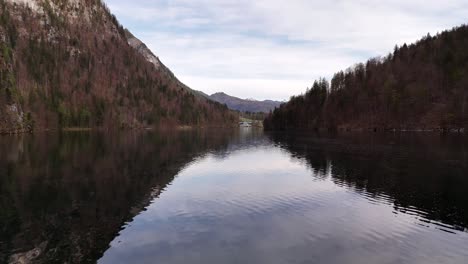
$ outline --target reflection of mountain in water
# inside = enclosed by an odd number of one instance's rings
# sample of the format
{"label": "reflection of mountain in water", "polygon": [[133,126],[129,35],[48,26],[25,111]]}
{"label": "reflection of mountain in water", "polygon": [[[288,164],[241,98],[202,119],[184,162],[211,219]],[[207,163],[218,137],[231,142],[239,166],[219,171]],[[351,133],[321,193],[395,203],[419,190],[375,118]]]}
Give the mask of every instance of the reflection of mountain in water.
{"label": "reflection of mountain in water", "polygon": [[451,229],[466,231],[468,227],[468,185],[468,142],[466,138],[460,137],[451,137],[406,135],[402,138],[392,134],[380,137],[367,135],[349,136],[345,138],[321,137],[314,137],[302,135],[270,134],[270,138],[278,145],[292,153],[295,157],[305,160],[319,176],[326,177],[330,175],[335,183],[362,194],[369,198],[393,203],[396,212],[403,212],[416,215],[421,217],[422,222],[436,221],[441,229],[447,231]]}
{"label": "reflection of mountain in water", "polygon": [[90,133],[39,134],[32,136],[0,137],[0,263],[22,258],[34,259],[34,263],[93,263],[99,259],[120,230],[138,214],[173,181],[178,172],[194,160],[209,153],[215,158],[221,159],[239,151],[245,151],[273,144],[282,148],[296,158],[304,161],[314,172],[315,177],[331,179],[337,184],[362,195],[373,201],[392,203],[396,213],[403,212],[415,215],[423,221],[432,221],[443,230],[466,230],[468,226],[468,178],[466,174],[468,167],[467,138],[439,137],[417,137],[408,135],[400,138],[393,135],[383,137],[351,136],[337,138],[295,134],[270,134],[265,138],[260,130],[247,132],[241,130],[227,132],[219,131],[212,132],[186,131],[165,133],[161,132],[108,134]]}
{"label": "reflection of mountain in water", "polygon": [[94,262],[99,258],[122,227],[124,223],[140,212],[152,198],[158,195],[169,184],[180,169],[195,158],[207,152],[226,148],[233,133],[224,133],[219,131],[214,135],[193,131],[173,133],[149,133],[104,135],[97,133],[66,133],[59,135],[49,135],[41,134],[33,136],[5,137],[0,138],[0,227],[0,262],[24,259],[32,259],[38,263],[83,263]]}

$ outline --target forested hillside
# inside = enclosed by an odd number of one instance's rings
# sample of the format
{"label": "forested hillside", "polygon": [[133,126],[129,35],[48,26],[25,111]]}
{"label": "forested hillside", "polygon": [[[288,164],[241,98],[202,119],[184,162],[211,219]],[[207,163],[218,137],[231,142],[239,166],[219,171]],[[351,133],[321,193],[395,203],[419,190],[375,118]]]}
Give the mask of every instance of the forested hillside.
{"label": "forested hillside", "polygon": [[330,82],[324,79],[317,80],[305,94],[292,97],[290,101],[274,111],[264,120],[265,129],[273,130],[296,129],[369,130],[463,130],[468,127],[467,97],[468,91],[468,26],[462,26],[433,36],[428,35],[416,43],[395,48],[394,52],[383,58],[374,58],[346,70],[336,73]]}
{"label": "forested hillside", "polygon": [[165,125],[227,125],[235,122],[238,117],[222,105],[194,95],[189,89],[185,89],[172,74],[157,67],[134,48],[128,44],[125,30],[100,0],[0,0],[0,131],[7,132],[49,128],[70,127],[135,127]]}

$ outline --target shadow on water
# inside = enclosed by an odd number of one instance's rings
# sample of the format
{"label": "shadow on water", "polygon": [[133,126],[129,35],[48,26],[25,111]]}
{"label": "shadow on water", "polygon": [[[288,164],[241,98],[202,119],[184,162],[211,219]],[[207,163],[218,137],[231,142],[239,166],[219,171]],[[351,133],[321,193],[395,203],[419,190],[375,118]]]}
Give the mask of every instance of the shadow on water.
{"label": "shadow on water", "polygon": [[233,131],[219,131],[215,134],[195,131],[165,132],[117,133],[79,132],[10,136],[0,137],[0,263],[30,261],[37,263],[93,263],[100,258],[126,221],[130,221],[137,214],[171,182],[176,174],[187,164],[208,152],[221,150],[229,147],[232,137],[239,138]]}
{"label": "shadow on water", "polygon": [[278,146],[290,152],[292,156],[305,161],[317,177],[330,177],[335,184],[345,187],[370,199],[391,203],[396,213],[410,214],[421,217],[421,223],[434,223],[439,226],[440,230],[448,232],[468,230],[468,138],[463,135],[457,135],[445,136],[437,134],[373,134],[313,135],[302,133],[269,133],[269,138]]}

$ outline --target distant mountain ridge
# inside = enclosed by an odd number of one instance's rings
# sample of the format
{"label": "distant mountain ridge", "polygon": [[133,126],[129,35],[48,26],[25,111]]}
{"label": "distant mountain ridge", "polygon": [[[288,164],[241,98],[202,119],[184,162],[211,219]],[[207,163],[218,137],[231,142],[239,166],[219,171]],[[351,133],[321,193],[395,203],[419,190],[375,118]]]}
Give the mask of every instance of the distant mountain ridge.
{"label": "distant mountain ridge", "polygon": [[259,101],[252,99],[242,99],[237,97],[231,96],[223,92],[219,92],[212,95],[208,97],[212,100],[226,105],[229,109],[244,112],[251,112],[256,113],[260,112],[267,113],[271,111],[280,106],[283,102],[270,100]]}

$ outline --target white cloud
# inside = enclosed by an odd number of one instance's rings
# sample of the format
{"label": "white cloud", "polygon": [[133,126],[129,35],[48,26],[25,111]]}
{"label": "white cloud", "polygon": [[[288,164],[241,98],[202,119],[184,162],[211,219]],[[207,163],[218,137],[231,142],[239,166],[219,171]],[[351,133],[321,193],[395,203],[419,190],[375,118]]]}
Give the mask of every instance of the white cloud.
{"label": "white cloud", "polygon": [[394,45],[406,42],[413,42],[429,32],[433,34],[463,23],[468,15],[468,2],[459,0],[437,1],[405,1],[401,0],[385,1],[355,0],[357,1],[265,0],[248,1],[244,0],[161,0],[139,1],[107,0],[108,4],[124,25],[128,27],[150,47],[181,79],[186,81],[189,86],[206,92],[223,91],[242,97],[286,99],[305,90],[305,83],[309,84],[319,76],[329,77],[335,72],[377,55],[385,55],[392,50]]}

